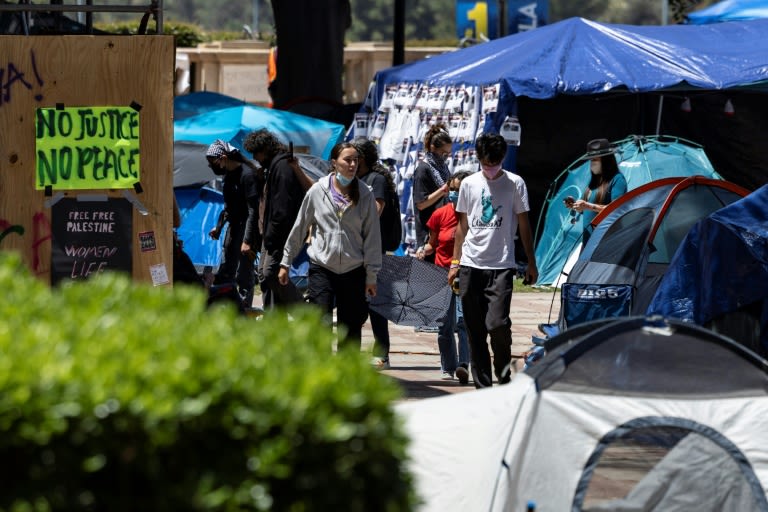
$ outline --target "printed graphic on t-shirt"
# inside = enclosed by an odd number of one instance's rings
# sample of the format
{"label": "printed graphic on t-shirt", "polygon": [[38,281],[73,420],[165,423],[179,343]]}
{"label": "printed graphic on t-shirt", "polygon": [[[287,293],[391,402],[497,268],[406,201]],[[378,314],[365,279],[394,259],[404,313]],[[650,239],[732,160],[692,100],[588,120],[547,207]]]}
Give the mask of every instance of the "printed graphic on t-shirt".
{"label": "printed graphic on t-shirt", "polygon": [[493,229],[497,229],[501,227],[503,218],[499,215],[502,205],[494,207],[493,204],[493,197],[489,194],[487,190],[483,189],[481,198],[482,210],[480,218],[476,219],[474,227]]}

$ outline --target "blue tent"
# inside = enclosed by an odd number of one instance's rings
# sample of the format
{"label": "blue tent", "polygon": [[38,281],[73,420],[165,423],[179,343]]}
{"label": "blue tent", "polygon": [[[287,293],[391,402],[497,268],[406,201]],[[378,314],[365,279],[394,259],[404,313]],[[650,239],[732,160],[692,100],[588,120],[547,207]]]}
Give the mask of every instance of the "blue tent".
{"label": "blue tent", "polygon": [[174,97],[174,120],[179,120],[210,111],[243,105],[247,103],[242,100],[216,92],[200,91]]}
{"label": "blue tent", "polygon": [[262,128],[268,129],[286,144],[293,141],[296,152],[308,153],[328,160],[333,146],[344,137],[345,126],[285,111],[245,104],[243,105],[205,112],[183,119],[174,121],[174,141],[190,141],[208,145],[217,139],[223,139],[243,151],[243,141],[250,132]]}
{"label": "blue tent", "polygon": [[[646,312],[680,319],[702,325],[722,319],[730,314],[747,313],[737,318],[742,327],[750,317],[758,329],[753,333],[764,355],[768,350],[768,260],[768,184],[741,199],[713,213],[693,226],[679,247]],[[748,340],[736,339],[742,343]]]}
{"label": "blue tent", "polygon": [[[580,158],[565,170],[552,184],[538,223],[535,247],[539,276],[537,285],[552,285],[559,281],[569,256],[581,247],[582,219],[570,214],[574,212],[563,206],[563,200],[568,196],[579,198],[590,181],[589,161]],[[675,137],[631,136],[613,144],[617,148],[616,157],[620,170],[626,179],[628,191],[655,180],[670,177],[683,177],[699,175],[714,179],[723,179],[714,169],[701,146],[690,141]]]}
{"label": "blue tent", "polygon": [[686,23],[697,25],[732,21],[739,21],[768,18],[768,1],[764,0],[724,0],[703,9],[689,13],[686,17]]}
{"label": "blue tent", "polygon": [[223,237],[216,241],[212,240],[208,234],[216,224],[220,213],[224,207],[223,195],[220,191],[207,187],[188,187],[186,188],[175,188],[174,192],[181,215],[181,225],[177,230],[179,238],[183,243],[183,248],[197,268],[198,272],[202,272],[204,266],[210,266],[215,272],[221,261]]}

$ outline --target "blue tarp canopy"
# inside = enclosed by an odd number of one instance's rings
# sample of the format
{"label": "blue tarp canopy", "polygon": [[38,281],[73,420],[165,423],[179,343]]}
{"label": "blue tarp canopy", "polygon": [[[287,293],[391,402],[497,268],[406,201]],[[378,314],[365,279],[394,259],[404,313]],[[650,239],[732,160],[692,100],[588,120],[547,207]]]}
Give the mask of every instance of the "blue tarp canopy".
{"label": "blue tarp canopy", "polygon": [[325,159],[329,158],[332,147],[343,138],[345,126],[286,111],[267,108],[249,104],[208,111],[189,117],[174,121],[174,141],[190,141],[208,145],[218,138],[226,141],[243,151],[242,143],[249,133],[261,128],[266,128],[276,135],[283,143],[293,142],[297,152],[308,153]]}
{"label": "blue tarp canopy", "polygon": [[706,24],[733,21],[741,21],[757,19],[768,18],[768,1],[764,0],[724,0],[708,7],[688,14],[686,17],[686,23],[691,24]]}
{"label": "blue tarp canopy", "polygon": [[606,24],[579,18],[570,18],[553,24],[378,72],[375,77],[376,88],[375,101],[380,101],[385,84],[415,82],[433,85],[463,84],[472,85],[502,84],[500,101],[509,95],[545,99],[561,95],[588,95],[623,89],[633,92],[645,92],[678,87],[709,89],[722,89],[754,84],[768,79],[768,20],[700,26],[678,25],[656,26],[641,26]]}

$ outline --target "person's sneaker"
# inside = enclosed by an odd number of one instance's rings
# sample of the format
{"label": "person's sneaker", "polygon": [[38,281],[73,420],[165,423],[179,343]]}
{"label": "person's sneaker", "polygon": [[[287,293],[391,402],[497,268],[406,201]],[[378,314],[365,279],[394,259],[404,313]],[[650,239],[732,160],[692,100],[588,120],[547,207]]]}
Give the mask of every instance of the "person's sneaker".
{"label": "person's sneaker", "polygon": [[371,365],[374,369],[379,370],[390,370],[390,364],[388,358],[386,359],[379,357],[373,357],[371,360]]}
{"label": "person's sneaker", "polygon": [[441,380],[452,380],[454,379],[454,375],[452,372],[448,372],[445,371],[441,372]]}
{"label": "person's sneaker", "polygon": [[469,378],[469,374],[468,369],[463,366],[459,366],[456,370],[455,375],[456,377],[462,385],[468,384]]}

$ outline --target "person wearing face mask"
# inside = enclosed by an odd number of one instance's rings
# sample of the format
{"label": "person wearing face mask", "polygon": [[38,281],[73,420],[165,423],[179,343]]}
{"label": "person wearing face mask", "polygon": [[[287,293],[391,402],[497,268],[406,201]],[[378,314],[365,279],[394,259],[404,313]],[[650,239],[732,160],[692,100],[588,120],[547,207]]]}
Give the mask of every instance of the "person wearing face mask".
{"label": "person wearing face mask", "polygon": [[[467,384],[469,376],[469,348],[461,304],[456,295],[452,294],[446,317],[439,327],[437,339],[441,362],[441,380],[452,380],[455,376],[461,384]],[[429,238],[424,247],[423,255],[434,254],[435,264],[448,269],[453,258],[455,234],[458,221],[455,209],[461,182],[472,173],[461,171],[451,176],[448,183],[449,187],[448,200],[447,204],[435,210],[427,224],[429,231]],[[458,338],[458,352],[454,334],[455,330]],[[421,254],[419,258],[424,259]]]}
{"label": "person wearing face mask", "polygon": [[356,175],[360,155],[356,146],[350,142],[340,142],[331,151],[332,174],[318,180],[307,192],[286,242],[278,276],[279,283],[284,286],[289,281],[288,268],[309,234],[310,241],[307,252],[310,262],[308,281],[308,301],[323,308],[325,320],[331,325],[334,304],[337,312],[338,325],[343,328],[339,333],[339,349],[349,348],[357,351],[361,349],[362,327],[368,315],[367,297],[375,297],[377,276],[382,264],[381,237],[378,212],[374,195],[369,187],[361,184]]}
{"label": "person wearing face mask", "polygon": [[586,244],[591,234],[591,222],[609,203],[626,193],[627,189],[627,183],[625,178],[619,170],[615,155],[615,148],[611,146],[607,139],[594,139],[587,144],[587,152],[584,159],[589,160],[591,176],[590,181],[581,198],[575,199],[569,196],[564,201],[566,207],[581,215],[583,228],[582,241],[582,247]]}
{"label": "person wearing face mask", "polygon": [[[424,146],[425,154],[424,158],[417,166],[414,172],[412,194],[413,205],[417,212],[415,216],[415,227],[417,248],[416,252],[418,257],[429,234],[427,223],[434,211],[445,203],[448,192],[448,181],[450,174],[447,162],[452,150],[452,140],[444,123],[437,123],[429,128],[424,138]],[[431,262],[435,261],[432,256],[428,255],[423,258]]]}
{"label": "person wearing face mask", "polygon": [[212,239],[218,240],[225,224],[229,224],[223,244],[223,258],[215,277],[213,284],[236,283],[244,304],[250,307],[253,300],[255,280],[254,264],[255,252],[261,242],[257,227],[258,219],[259,188],[252,164],[233,146],[221,140],[215,140],[206,151],[206,159],[214,173],[223,177],[222,190],[224,202],[224,208],[220,214],[216,226],[208,233]]}
{"label": "person wearing face mask", "polygon": [[[508,383],[514,370],[511,351],[512,344],[510,310],[514,276],[516,272],[515,249],[515,235],[518,234],[527,258],[524,282],[535,283],[538,277],[531,226],[528,218],[529,204],[526,184],[521,177],[503,169],[502,164],[507,151],[507,142],[498,134],[485,133],[477,138],[475,145],[476,153],[481,165],[481,170],[463,179],[455,208],[458,216],[453,255],[448,274],[448,281],[452,286],[455,278],[459,277],[459,290],[470,347],[471,369],[475,387],[480,388],[492,386],[494,374],[499,384]],[[490,338],[491,355],[486,338]]]}

